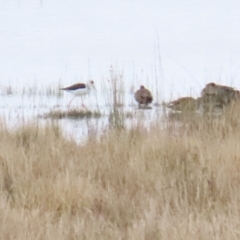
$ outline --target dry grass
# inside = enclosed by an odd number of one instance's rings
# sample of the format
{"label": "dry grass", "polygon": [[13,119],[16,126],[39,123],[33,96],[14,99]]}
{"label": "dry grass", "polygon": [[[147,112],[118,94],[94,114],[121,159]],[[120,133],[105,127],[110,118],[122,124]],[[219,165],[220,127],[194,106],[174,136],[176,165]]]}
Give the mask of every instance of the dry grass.
{"label": "dry grass", "polygon": [[100,118],[102,115],[100,111],[81,110],[77,109],[70,109],[69,111],[55,110],[51,110],[47,113],[42,116],[39,117],[42,118],[59,119],[67,118],[70,119],[75,119],[92,118]]}
{"label": "dry grass", "polygon": [[[65,139],[57,126],[47,126],[43,128],[36,126],[24,126],[13,132],[9,132],[4,126],[0,131],[0,185],[1,189],[0,210],[1,239],[99,239],[167,239],[189,240],[198,239],[240,239],[240,233],[240,133],[240,125],[238,117],[230,110],[221,118],[205,118],[204,120],[188,119],[176,128],[172,128],[173,123],[169,123],[167,128],[163,130],[153,125],[149,131],[139,127],[129,130],[112,130],[103,136],[100,141],[90,140],[82,146]],[[231,118],[226,114],[232,113]]]}

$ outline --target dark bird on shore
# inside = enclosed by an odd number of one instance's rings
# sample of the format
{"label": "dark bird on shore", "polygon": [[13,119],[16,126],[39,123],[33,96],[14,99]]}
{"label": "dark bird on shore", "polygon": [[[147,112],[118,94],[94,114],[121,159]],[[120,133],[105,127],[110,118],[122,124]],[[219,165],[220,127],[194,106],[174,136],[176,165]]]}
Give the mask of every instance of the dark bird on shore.
{"label": "dark bird on shore", "polygon": [[143,106],[144,104],[144,108],[147,108],[148,106],[148,104],[152,103],[153,99],[151,92],[142,85],[141,85],[139,90],[136,91],[134,95],[134,97],[136,101],[137,103],[138,101],[138,105],[140,109],[142,104]]}

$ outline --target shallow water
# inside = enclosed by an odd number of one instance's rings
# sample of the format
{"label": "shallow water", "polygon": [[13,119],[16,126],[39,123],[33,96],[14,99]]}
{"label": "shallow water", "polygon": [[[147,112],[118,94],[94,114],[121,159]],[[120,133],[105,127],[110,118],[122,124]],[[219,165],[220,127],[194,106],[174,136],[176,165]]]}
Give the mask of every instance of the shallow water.
{"label": "shallow water", "polygon": [[[30,96],[18,94],[14,94],[10,95],[0,95],[0,115],[2,119],[11,130],[23,124],[34,123],[43,124],[52,122],[61,126],[66,137],[75,139],[79,142],[83,142],[90,137],[97,137],[110,128],[110,123],[109,116],[111,112],[111,102],[101,102],[97,101],[97,96],[93,95],[83,97],[84,103],[90,112],[99,111],[101,116],[96,118],[94,117],[87,118],[87,117],[80,119],[78,118],[74,119],[67,116],[61,119],[46,117],[50,112],[55,112],[68,113],[68,111],[76,110],[79,111],[84,110],[81,106],[81,98],[77,97],[74,99],[70,107],[68,107],[69,100],[71,99],[72,95],[65,94],[61,97],[54,96],[50,97],[46,95],[38,95]],[[127,102],[123,108],[124,114],[124,126],[127,127],[135,126],[140,123],[142,127],[148,128],[152,122],[156,120],[161,114],[161,108],[152,106],[150,109],[144,109],[146,110],[138,109],[138,104],[129,101],[127,101],[134,97],[131,95],[125,96],[126,102]]]}

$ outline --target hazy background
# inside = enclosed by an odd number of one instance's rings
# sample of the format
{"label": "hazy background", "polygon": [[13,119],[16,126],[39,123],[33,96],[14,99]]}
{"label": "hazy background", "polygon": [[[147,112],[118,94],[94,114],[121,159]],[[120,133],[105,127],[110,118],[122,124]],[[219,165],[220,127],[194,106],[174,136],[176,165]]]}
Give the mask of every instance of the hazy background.
{"label": "hazy background", "polygon": [[110,64],[123,71],[126,83],[134,83],[135,87],[144,84],[150,88],[154,86],[156,77],[159,81],[159,91],[167,98],[192,94],[197,95],[202,87],[209,81],[232,85],[240,88],[240,20],[240,0],[186,0],[182,1],[174,0],[123,0],[119,1],[103,0],[93,0],[87,1],[77,0],[0,0],[0,81],[1,85],[10,83],[14,85],[34,84],[45,85],[56,83],[61,79],[61,84],[66,85],[81,81],[85,81],[90,78],[95,80],[97,85],[105,78],[109,76]]}

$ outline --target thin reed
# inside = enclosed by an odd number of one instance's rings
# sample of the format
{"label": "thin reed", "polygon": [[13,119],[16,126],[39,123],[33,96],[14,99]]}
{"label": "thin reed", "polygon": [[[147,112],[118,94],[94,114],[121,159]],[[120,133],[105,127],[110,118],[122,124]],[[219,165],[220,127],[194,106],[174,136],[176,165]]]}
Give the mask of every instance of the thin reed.
{"label": "thin reed", "polygon": [[110,73],[110,78],[111,90],[112,96],[110,96],[111,102],[110,100],[111,105],[109,117],[109,127],[112,129],[116,129],[120,130],[124,128],[125,126],[125,120],[126,116],[124,112],[124,104],[125,94],[124,85],[123,74],[118,72],[118,70],[114,70],[111,66]]}

